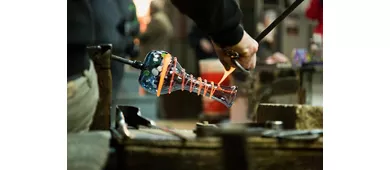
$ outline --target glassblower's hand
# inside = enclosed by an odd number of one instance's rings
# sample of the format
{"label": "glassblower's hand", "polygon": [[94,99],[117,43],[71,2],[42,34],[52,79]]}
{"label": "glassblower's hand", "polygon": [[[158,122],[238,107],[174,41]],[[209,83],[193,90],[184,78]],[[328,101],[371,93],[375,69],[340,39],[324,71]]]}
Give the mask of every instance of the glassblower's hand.
{"label": "glassblower's hand", "polygon": [[[242,66],[243,67],[247,69],[251,69],[255,68],[256,64],[256,54],[258,50],[258,42],[257,42],[249,35],[248,35],[245,30],[242,38],[239,43],[229,48],[233,50],[239,54],[239,58],[238,61]],[[231,56],[228,56],[218,45],[213,42],[213,45],[216,52],[221,62],[224,66],[227,71],[231,67],[235,67],[234,63],[232,63],[231,58]]]}

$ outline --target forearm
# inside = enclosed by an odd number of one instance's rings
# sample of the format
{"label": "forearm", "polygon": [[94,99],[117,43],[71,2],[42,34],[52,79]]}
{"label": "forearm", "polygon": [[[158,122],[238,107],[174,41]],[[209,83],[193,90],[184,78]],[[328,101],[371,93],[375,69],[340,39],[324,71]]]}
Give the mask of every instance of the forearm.
{"label": "forearm", "polygon": [[243,29],[240,25],[242,14],[235,0],[171,0],[172,3],[178,8],[180,12],[186,15],[190,18],[197,24],[198,28],[209,35],[213,40],[216,43],[223,47],[226,46],[231,46],[237,44],[241,39],[243,35]]}

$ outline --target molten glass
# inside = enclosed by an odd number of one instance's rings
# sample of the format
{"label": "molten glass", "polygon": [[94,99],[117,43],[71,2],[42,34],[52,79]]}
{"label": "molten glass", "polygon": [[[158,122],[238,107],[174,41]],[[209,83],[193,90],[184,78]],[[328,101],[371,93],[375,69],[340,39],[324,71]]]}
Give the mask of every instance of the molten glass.
{"label": "molten glass", "polygon": [[200,95],[207,96],[216,100],[222,103],[227,107],[231,107],[236,96],[237,92],[237,86],[221,86],[218,84],[214,84],[214,82],[209,82],[205,79],[203,81],[201,77],[197,77],[197,78],[190,74],[186,73],[184,68],[182,68],[178,61],[176,57],[172,57],[168,52],[162,51],[153,51],[148,53],[146,57],[142,66],[139,81],[140,84],[145,90],[158,96],[162,94],[169,94],[174,91],[180,90],[184,91],[185,90]]}

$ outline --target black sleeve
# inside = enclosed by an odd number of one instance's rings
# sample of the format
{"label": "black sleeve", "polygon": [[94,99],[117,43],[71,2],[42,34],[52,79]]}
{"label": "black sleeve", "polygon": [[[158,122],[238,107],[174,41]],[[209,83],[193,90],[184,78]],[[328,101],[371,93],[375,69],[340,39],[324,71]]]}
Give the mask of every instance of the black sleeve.
{"label": "black sleeve", "polygon": [[130,12],[131,16],[130,14],[130,19],[132,22],[132,30],[131,34],[132,36],[136,36],[139,35],[140,31],[140,27],[136,11],[136,9],[135,5],[133,1],[130,1],[130,5],[129,8]]}
{"label": "black sleeve", "polygon": [[201,39],[202,38],[203,38],[201,34],[200,35],[198,28],[197,30],[196,26],[193,26],[188,36],[190,45],[194,48],[198,48],[196,47],[198,46]]}
{"label": "black sleeve", "polygon": [[243,35],[243,29],[240,23],[242,17],[242,13],[237,4],[235,0],[171,0],[172,4],[182,13],[190,18],[197,24],[198,28],[209,35],[214,41],[216,43],[223,47],[227,46],[231,46],[237,44],[241,39]]}

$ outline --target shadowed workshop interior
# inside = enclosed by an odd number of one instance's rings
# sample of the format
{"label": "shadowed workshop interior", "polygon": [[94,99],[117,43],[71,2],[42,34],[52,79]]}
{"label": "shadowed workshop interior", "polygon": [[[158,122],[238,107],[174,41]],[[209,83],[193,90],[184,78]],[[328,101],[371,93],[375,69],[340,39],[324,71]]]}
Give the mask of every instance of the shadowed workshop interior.
{"label": "shadowed workshop interior", "polygon": [[[240,7],[243,16],[240,22],[247,34],[254,38],[277,23],[275,27],[259,42],[256,54],[256,67],[247,72],[236,65],[234,70],[224,81],[220,82],[227,70],[218,58],[217,49],[213,37],[204,32],[204,28],[178,10],[174,3],[167,0],[120,0],[109,2],[104,0],[96,1],[91,0],[92,8],[113,9],[104,11],[98,19],[104,18],[103,14],[108,14],[110,23],[102,26],[119,32],[107,34],[107,37],[118,37],[111,40],[104,40],[85,46],[92,66],[80,75],[92,80],[96,79],[98,83],[89,83],[89,89],[94,89],[100,93],[84,92],[96,100],[95,105],[91,101],[83,103],[75,102],[81,90],[79,77],[74,78],[68,74],[68,169],[219,169],[322,169],[322,129],[323,125],[322,92],[323,83],[322,68],[322,0],[236,0],[235,4]],[[94,113],[81,120],[79,112],[89,106]],[[72,126],[78,123],[89,122],[86,127]],[[79,48],[71,45],[68,38],[68,50]],[[68,32],[76,22],[68,23]],[[225,5],[235,0],[225,0]],[[285,13],[291,9],[292,13]]]}

